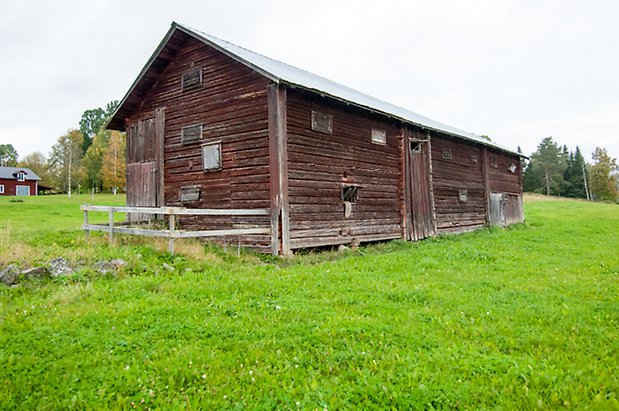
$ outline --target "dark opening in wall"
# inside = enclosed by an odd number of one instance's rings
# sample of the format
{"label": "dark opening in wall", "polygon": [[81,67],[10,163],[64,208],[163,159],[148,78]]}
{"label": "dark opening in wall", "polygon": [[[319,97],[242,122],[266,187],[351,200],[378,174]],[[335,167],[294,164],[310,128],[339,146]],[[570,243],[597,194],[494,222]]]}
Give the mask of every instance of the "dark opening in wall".
{"label": "dark opening in wall", "polygon": [[342,188],[341,196],[343,201],[348,202],[353,204],[356,203],[356,202],[358,198],[358,194],[361,187],[357,185],[343,185]]}
{"label": "dark opening in wall", "polygon": [[422,149],[422,142],[420,141],[411,141],[410,144],[411,153],[415,154],[417,153],[421,153]]}

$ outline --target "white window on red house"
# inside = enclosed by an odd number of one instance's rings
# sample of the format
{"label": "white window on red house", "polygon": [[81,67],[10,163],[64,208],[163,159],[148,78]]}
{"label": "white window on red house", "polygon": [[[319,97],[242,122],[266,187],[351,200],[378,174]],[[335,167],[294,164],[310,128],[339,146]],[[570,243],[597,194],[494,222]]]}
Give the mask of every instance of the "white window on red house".
{"label": "white window on red house", "polygon": [[4,194],[4,185],[0,184],[0,194]]}
{"label": "white window on red house", "polygon": [[17,173],[17,181],[25,181],[25,173],[21,172]]}

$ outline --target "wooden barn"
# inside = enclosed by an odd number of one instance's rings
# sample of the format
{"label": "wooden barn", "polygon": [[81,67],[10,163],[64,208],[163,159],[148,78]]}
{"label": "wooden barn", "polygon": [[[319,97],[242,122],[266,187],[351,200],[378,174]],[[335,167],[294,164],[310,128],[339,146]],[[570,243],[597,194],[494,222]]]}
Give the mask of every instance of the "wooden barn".
{"label": "wooden barn", "polygon": [[24,196],[37,195],[38,189],[38,184],[41,178],[28,168],[16,167],[0,166],[0,196]]}
{"label": "wooden barn", "polygon": [[205,229],[226,227],[275,226],[271,235],[244,236],[243,244],[284,256],[299,248],[398,239],[417,240],[438,234],[467,231],[494,224],[504,225],[523,221],[520,155],[473,134],[440,123],[336,83],[179,24],[174,23],[129,90],[109,123],[107,128],[127,132],[127,206],[181,206],[189,208],[269,208],[271,216],[193,217],[179,221],[184,227]]}

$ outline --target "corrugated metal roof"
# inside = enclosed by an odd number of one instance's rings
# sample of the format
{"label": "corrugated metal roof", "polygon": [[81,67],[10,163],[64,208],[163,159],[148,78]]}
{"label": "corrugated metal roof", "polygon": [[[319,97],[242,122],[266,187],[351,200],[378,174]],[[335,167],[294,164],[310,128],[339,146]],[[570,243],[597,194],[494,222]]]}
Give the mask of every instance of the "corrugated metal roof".
{"label": "corrugated metal roof", "polygon": [[157,60],[159,54],[164,48],[174,33],[178,30],[203,42],[217,49],[223,53],[255,70],[273,81],[312,91],[366,109],[424,128],[478,143],[517,155],[522,155],[514,151],[487,140],[478,135],[441,123],[403,108],[381,100],[335,82],[306,71],[262,55],[200,31],[178,23],[173,22],[170,29],[153,54],[121,102],[106,126],[111,126],[121,130],[124,119],[120,113],[126,111],[125,104],[143,78]]}
{"label": "corrugated metal roof", "polygon": [[26,173],[25,178],[30,181],[35,180],[40,180],[42,179],[29,169],[21,167],[16,167],[0,166],[0,178],[5,179],[15,179],[18,172],[22,171]]}
{"label": "corrugated metal roof", "polygon": [[292,85],[322,94],[328,95],[334,98],[399,119],[405,122],[454,136],[470,140],[505,151],[516,154],[518,153],[487,140],[478,135],[441,123],[403,108],[381,100],[335,82],[298,68],[262,55],[200,31],[178,23],[173,23],[172,28],[176,27],[190,35],[197,37],[203,41],[214,46],[223,52],[260,72],[275,81]]}

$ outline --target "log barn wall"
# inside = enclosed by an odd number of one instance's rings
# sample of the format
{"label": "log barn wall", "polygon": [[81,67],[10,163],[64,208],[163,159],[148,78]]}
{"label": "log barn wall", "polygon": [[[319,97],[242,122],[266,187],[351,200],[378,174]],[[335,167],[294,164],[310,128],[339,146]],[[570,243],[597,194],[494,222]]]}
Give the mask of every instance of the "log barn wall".
{"label": "log barn wall", "polygon": [[[491,192],[522,195],[521,173],[520,160],[516,156],[488,149],[487,154],[488,167],[487,166],[490,189]],[[515,167],[514,172],[509,171],[510,164]]]}
{"label": "log barn wall", "polygon": [[[523,220],[520,158],[489,143],[471,141],[475,136],[452,137],[448,128],[429,132],[424,127],[435,128],[420,116],[377,102],[366,106],[367,96],[355,97],[354,90],[344,96],[329,82],[267,58],[208,36],[174,24],[113,117],[108,127],[128,131],[128,183],[141,189],[138,199],[128,192],[128,200],[141,203],[141,197],[156,198],[153,204],[194,208],[271,208],[271,215],[262,217],[187,217],[177,220],[181,228],[193,230],[262,227],[275,227],[276,238],[269,235],[245,236],[240,239],[243,245],[278,254],[289,254],[292,249],[403,238],[418,239],[436,234],[474,230],[489,225],[492,213],[502,225]],[[345,201],[343,187],[359,188],[351,201]],[[142,186],[149,175],[156,190]],[[195,81],[183,91],[183,77]]]}
{"label": "log barn wall", "polygon": [[[177,47],[169,64],[161,73],[151,89],[144,96],[141,104],[126,122],[130,124],[143,119],[153,117],[156,109],[165,107],[164,171],[165,204],[169,206],[182,206],[190,208],[269,208],[269,154],[266,89],[268,79],[215,49],[191,37],[179,32],[173,40]],[[257,217],[230,217],[222,218],[188,217],[179,220],[179,224],[186,229],[213,229],[269,226],[269,218]],[[202,165],[202,144],[221,141],[221,170],[204,171]],[[183,91],[181,85],[181,76],[189,70],[202,66],[203,86]],[[197,124],[203,124],[203,137],[190,143],[181,141],[181,128]],[[242,243],[263,248],[270,246],[270,236],[245,236]],[[181,187],[199,186],[200,198],[195,201],[181,201]]]}
{"label": "log barn wall", "polygon": [[482,151],[479,145],[458,140],[444,136],[433,134],[431,138],[432,146],[432,177],[437,233],[443,233],[469,231],[485,226],[487,219],[486,214],[487,204],[482,165]]}
{"label": "log barn wall", "polygon": [[[374,241],[403,237],[404,200],[402,166],[402,146],[401,125],[378,116],[307,93],[289,89],[287,96],[288,177],[290,222],[290,245],[292,249],[327,245],[348,244],[354,241]],[[358,199],[351,207],[351,216],[346,219],[342,190],[342,185],[359,185]],[[312,111],[332,116],[332,134],[312,130]],[[386,145],[372,144],[371,135],[372,128],[386,132]]]}
{"label": "log barn wall", "polygon": [[489,210],[490,214],[494,215],[499,214],[500,218],[497,225],[507,226],[514,223],[519,223],[524,221],[524,212],[522,198],[522,172],[519,158],[513,155],[489,149],[487,151],[486,167],[488,171],[488,177],[489,191],[494,195],[501,194],[501,202],[492,201],[491,206],[498,206],[501,210]]}

